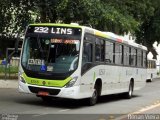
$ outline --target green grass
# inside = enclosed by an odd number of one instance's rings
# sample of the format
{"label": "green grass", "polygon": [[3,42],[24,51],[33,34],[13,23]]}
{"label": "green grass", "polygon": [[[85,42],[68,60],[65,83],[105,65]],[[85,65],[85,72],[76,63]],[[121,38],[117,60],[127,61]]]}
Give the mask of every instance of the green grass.
{"label": "green grass", "polygon": [[[5,69],[5,66],[3,65],[4,66],[0,65],[0,79],[17,79],[18,77],[18,66],[9,66],[9,67]],[[6,73],[5,74],[5,72],[6,72]],[[6,75],[6,76],[5,77],[5,75]]]}
{"label": "green grass", "polygon": [[6,72],[10,74],[13,74],[18,73],[18,66],[10,66],[5,69],[5,66],[4,65],[0,65],[0,73],[5,73]]}
{"label": "green grass", "polygon": [[17,79],[18,77],[18,66],[8,66],[6,69],[5,67],[7,66],[4,65],[0,65],[0,79]]}

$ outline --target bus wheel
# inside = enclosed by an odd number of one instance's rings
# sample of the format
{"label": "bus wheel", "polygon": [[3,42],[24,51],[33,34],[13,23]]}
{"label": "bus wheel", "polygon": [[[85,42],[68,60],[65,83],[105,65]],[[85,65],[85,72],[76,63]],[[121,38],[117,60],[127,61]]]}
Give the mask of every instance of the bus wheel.
{"label": "bus wheel", "polygon": [[97,89],[96,86],[92,95],[89,99],[89,105],[92,106],[96,104],[97,103],[98,95]]}
{"label": "bus wheel", "polygon": [[134,85],[133,81],[130,81],[129,88],[128,92],[125,93],[125,98],[130,99],[132,98],[133,94],[133,89]]}

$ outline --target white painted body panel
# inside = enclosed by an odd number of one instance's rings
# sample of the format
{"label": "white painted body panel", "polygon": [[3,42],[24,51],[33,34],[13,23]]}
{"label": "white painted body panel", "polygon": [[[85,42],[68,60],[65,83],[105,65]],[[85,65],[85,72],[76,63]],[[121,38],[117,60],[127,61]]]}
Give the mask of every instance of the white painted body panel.
{"label": "white painted body panel", "polygon": [[59,89],[61,90],[59,94],[54,96],[55,97],[69,98],[76,99],[86,98],[91,97],[92,94],[94,89],[95,82],[97,79],[101,79],[102,81],[102,90],[101,95],[105,95],[119,93],[127,92],[129,88],[129,84],[132,77],[134,80],[134,90],[138,90],[145,86],[146,80],[146,69],[129,67],[116,66],[108,65],[99,65],[94,67],[84,74],[79,80],[75,86],[68,88],[62,87],[64,88],[53,87],[49,87],[33,85],[30,85],[26,83],[19,81],[19,90],[20,92],[31,93],[29,89],[28,90],[28,86],[33,86],[43,88],[55,89]]}

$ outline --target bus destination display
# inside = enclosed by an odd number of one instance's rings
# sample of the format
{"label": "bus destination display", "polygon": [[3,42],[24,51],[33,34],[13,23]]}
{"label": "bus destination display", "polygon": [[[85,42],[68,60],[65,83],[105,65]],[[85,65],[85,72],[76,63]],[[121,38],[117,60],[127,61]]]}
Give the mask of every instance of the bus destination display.
{"label": "bus destination display", "polygon": [[64,35],[71,35],[80,34],[81,33],[81,29],[77,28],[73,28],[63,27],[56,27],[58,26],[54,27],[56,26],[52,27],[48,26],[50,27],[46,26],[48,27],[44,26],[46,27],[38,26],[29,26],[27,33],[47,33],[51,34]]}

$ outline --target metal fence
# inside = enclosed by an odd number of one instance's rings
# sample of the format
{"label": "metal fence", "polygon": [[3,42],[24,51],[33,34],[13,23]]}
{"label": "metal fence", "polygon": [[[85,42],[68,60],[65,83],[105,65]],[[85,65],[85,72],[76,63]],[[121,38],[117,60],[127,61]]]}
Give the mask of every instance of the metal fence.
{"label": "metal fence", "polygon": [[12,59],[10,59],[10,62],[8,62],[4,59],[5,60],[0,60],[0,79],[17,79],[18,77],[18,72],[19,62],[19,58],[17,57],[12,57]]}

